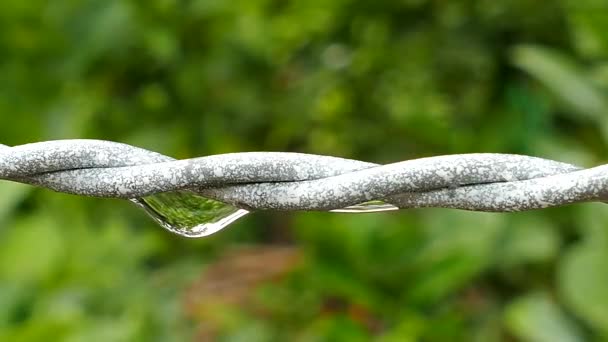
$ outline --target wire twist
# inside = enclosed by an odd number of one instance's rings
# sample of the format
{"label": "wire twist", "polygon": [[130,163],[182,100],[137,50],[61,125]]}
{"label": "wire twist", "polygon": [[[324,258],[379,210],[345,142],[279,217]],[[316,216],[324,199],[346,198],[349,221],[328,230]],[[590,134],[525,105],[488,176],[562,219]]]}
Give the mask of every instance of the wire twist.
{"label": "wire twist", "polygon": [[179,190],[189,190],[210,198],[250,210],[334,210],[373,200],[381,200],[401,208],[437,207],[499,212],[530,210],[586,201],[605,201],[608,197],[608,165],[585,169],[570,164],[529,156],[506,154],[458,154],[417,159],[382,165],[328,156],[280,152],[255,152],[226,154],[179,160],[137,147],[115,142],[96,140],[58,140],[9,147],[0,144],[0,179],[30,184],[77,195],[117,198],[136,198],[158,193]]}

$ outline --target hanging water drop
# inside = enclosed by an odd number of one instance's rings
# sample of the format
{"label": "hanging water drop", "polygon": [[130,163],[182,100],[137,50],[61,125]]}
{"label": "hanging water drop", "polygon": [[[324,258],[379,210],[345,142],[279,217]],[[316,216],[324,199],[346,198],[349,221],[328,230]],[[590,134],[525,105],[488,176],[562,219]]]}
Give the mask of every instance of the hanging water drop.
{"label": "hanging water drop", "polygon": [[399,208],[391,204],[381,201],[375,200],[370,201],[338,209],[330,210],[330,212],[345,213],[364,213],[381,212],[386,211],[399,210]]}
{"label": "hanging water drop", "polygon": [[[140,207],[160,225],[171,232],[185,237],[196,238],[208,236],[218,232],[249,213],[248,210],[238,208],[229,204],[204,197],[188,191],[173,191],[134,199],[130,200]],[[400,208],[380,200],[375,200],[339,209],[330,210],[330,212],[345,213],[368,213],[396,210]]]}
{"label": "hanging water drop", "polygon": [[229,204],[203,197],[188,191],[174,191],[133,199],[130,200],[140,207],[159,224],[164,228],[179,235],[192,238],[204,237],[216,233],[242,217],[249,213],[249,211],[235,207]]}

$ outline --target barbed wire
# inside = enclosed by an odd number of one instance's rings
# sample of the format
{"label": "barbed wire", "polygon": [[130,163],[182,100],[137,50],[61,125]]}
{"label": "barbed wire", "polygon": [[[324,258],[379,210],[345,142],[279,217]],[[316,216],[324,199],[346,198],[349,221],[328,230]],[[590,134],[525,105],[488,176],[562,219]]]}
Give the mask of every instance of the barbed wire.
{"label": "barbed wire", "polygon": [[282,152],[253,152],[224,154],[181,160],[177,160],[152,151],[120,143],[98,140],[58,140],[9,147],[0,144],[0,178],[39,186],[66,193],[88,196],[131,199],[169,191],[186,190],[248,210],[335,210],[374,200],[381,200],[400,208],[437,207],[499,212],[531,210],[585,201],[605,201],[608,197],[608,165],[585,169],[574,165],[530,156],[486,153],[448,155],[424,158],[383,165],[328,156]]}

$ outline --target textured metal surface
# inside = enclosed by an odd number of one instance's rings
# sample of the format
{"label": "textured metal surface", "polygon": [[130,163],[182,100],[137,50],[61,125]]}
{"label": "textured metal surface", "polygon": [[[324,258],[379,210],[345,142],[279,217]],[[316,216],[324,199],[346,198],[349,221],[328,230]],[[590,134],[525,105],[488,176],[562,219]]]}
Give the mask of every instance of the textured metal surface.
{"label": "textured metal surface", "polygon": [[297,153],[267,152],[233,153],[182,160],[178,160],[147,150],[120,143],[95,140],[58,140],[10,147],[0,144],[0,179],[9,180],[36,185],[62,192],[88,196],[119,198],[135,198],[168,191],[188,189],[204,196],[252,210],[327,210],[338,209],[372,200],[382,200],[402,208],[425,207],[443,207],[485,211],[518,211],[542,208],[584,201],[604,201],[608,196],[608,165],[587,169],[560,162],[528,156],[501,154],[466,154],[431,157],[382,165],[333,157]]}

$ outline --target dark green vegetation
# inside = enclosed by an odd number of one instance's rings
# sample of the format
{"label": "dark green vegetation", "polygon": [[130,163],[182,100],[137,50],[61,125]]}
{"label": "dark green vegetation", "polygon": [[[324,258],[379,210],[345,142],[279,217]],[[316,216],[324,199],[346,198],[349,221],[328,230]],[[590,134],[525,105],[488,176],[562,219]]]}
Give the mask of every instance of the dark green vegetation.
{"label": "dark green vegetation", "polygon": [[[608,3],[603,0],[550,1],[312,0],[287,1],[269,0],[218,1],[138,0],[5,0],[0,2],[0,142],[11,145],[60,138],[99,138],[129,143],[179,158],[240,151],[268,150],[319,153],[383,163],[439,154],[475,152],[523,153],[588,166],[606,163],[608,153]],[[4,182],[0,184],[0,341],[174,341],[221,338],[227,341],[491,341],[512,340],[561,342],[608,339],[608,207],[603,204],[585,204],[518,214],[491,214],[435,209],[361,215],[318,213],[255,213],[211,238],[192,240],[171,235],[126,201],[83,198]]]}

